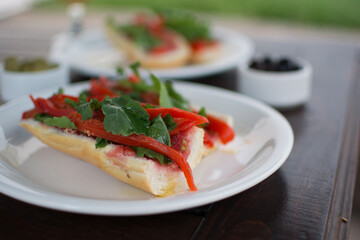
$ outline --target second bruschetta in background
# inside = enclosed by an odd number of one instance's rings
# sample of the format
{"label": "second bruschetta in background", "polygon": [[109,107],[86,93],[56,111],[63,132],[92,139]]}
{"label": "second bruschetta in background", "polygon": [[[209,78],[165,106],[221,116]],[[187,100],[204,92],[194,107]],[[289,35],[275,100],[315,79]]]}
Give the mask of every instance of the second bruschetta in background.
{"label": "second bruschetta in background", "polygon": [[182,66],[188,63],[191,57],[191,48],[184,37],[180,34],[165,27],[161,18],[156,15],[138,15],[131,23],[125,24],[117,24],[113,18],[108,19],[105,28],[107,37],[115,47],[125,52],[130,60],[135,61],[139,61],[143,67],[152,69],[173,68]]}
{"label": "second bruschetta in background", "polygon": [[165,10],[158,10],[156,11],[160,18],[164,20],[164,25],[168,28],[178,33],[184,37],[188,42],[191,47],[192,51],[190,62],[196,64],[201,64],[210,62],[215,60],[222,56],[222,49],[221,42],[214,38],[212,34],[209,26],[206,22],[199,19],[193,14],[189,12],[176,9],[167,9]]}

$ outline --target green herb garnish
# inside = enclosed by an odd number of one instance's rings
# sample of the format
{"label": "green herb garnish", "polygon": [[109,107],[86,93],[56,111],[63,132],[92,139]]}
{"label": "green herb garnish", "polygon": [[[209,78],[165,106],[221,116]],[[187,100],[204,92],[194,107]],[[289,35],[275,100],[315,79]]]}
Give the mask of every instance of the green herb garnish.
{"label": "green herb garnish", "polygon": [[158,108],[158,106],[154,106],[150,104],[146,104],[144,108],[146,109],[153,108]]}
{"label": "green herb garnish", "polygon": [[90,95],[89,91],[86,90],[82,91],[79,95],[79,104],[86,103],[88,98],[90,97]]}
{"label": "green herb garnish", "polygon": [[60,117],[55,117],[44,119],[43,122],[44,123],[49,126],[57,127],[62,128],[77,129],[74,123],[68,118],[64,116]]}
{"label": "green herb garnish", "polygon": [[100,109],[101,107],[100,103],[99,103],[98,99],[94,98],[95,99],[92,99],[88,102],[81,104],[75,107],[77,111],[81,114],[82,118],[82,120],[86,120],[91,119],[93,115],[93,111],[96,111]]}
{"label": "green herb garnish", "polygon": [[163,119],[163,120],[167,127],[168,131],[172,131],[173,130],[177,127],[177,123],[175,121],[174,123],[173,117],[169,114],[167,114]]}
{"label": "green herb garnish", "polygon": [[[199,110],[198,114],[204,117],[207,117],[206,111],[205,107],[203,107]],[[208,126],[209,123],[205,123],[200,125],[201,127],[205,127]]]}
{"label": "green herb garnish", "polygon": [[[159,115],[152,120],[150,125],[149,128],[149,136],[152,137],[161,143],[162,143],[169,146],[171,145],[171,141],[167,126],[163,120],[160,115]],[[152,150],[140,147],[136,147],[135,150],[138,156],[142,157],[146,156],[153,159],[157,159],[159,160],[161,164],[166,164],[170,162],[171,162],[171,160],[163,155]]]}
{"label": "green herb garnish", "polygon": [[166,87],[155,75],[151,74],[151,78],[153,82],[155,88],[159,94],[159,104],[160,106],[170,108],[174,106],[169,95]]}
{"label": "green herb garnish", "polygon": [[159,96],[159,105],[162,107],[166,107],[170,108],[172,107],[176,107],[181,109],[190,111],[188,103],[188,101],[175,91],[173,87],[171,82],[168,82],[164,83],[157,78],[157,77],[152,74],[151,73],[151,78],[153,82],[153,85],[156,91],[158,92]]}
{"label": "green herb garnish", "polygon": [[143,134],[148,135],[149,131],[149,115],[139,103],[133,100],[127,96],[123,96],[110,99],[104,99],[101,103],[101,108],[105,116],[104,121],[104,128],[109,132],[115,134],[127,136],[133,134]]}
{"label": "green herb garnish", "polygon": [[79,103],[71,99],[67,98],[66,99],[65,97],[64,102],[70,106],[75,109],[79,104]]}
{"label": "green herb garnish", "polygon": [[119,30],[135,42],[136,45],[146,50],[147,51],[159,45],[162,43],[161,39],[152,34],[151,33],[145,26],[129,24],[130,25],[124,25],[120,27],[119,26]]}
{"label": "green herb garnish", "polygon": [[107,146],[108,142],[107,140],[99,137],[97,137],[96,140],[95,148],[98,149],[98,148],[102,148],[106,146]]}
{"label": "green herb garnish", "polygon": [[36,114],[34,117],[35,120],[37,121],[44,122],[44,120],[51,118],[52,118],[52,116],[44,113],[40,114]]}
{"label": "green herb garnish", "polygon": [[64,89],[60,87],[58,90],[59,91],[55,94],[64,94]]}
{"label": "green herb garnish", "polygon": [[136,62],[132,64],[131,63],[130,67],[134,73],[135,75],[139,77],[139,69],[141,65],[140,62]]}
{"label": "green herb garnish", "polygon": [[122,77],[124,74],[124,69],[121,67],[117,67],[116,71],[118,72],[116,73]]}
{"label": "green herb garnish", "polygon": [[152,159],[157,159],[162,165],[167,164],[173,161],[170,158],[166,157],[163,155],[152,150],[140,147],[137,147],[133,149],[136,151],[138,157],[142,157],[146,156]]}
{"label": "green herb garnish", "polygon": [[211,39],[210,29],[207,23],[199,19],[193,14],[189,12],[184,10],[174,9],[162,9],[158,10],[154,10],[161,16],[165,18],[165,25],[170,28],[184,36],[190,42],[201,39]]}
{"label": "green herb garnish", "polygon": [[149,136],[155,139],[159,142],[169,146],[171,145],[170,137],[167,126],[166,125],[160,115],[156,117],[151,121],[150,126]]}
{"label": "green herb garnish", "polygon": [[46,124],[46,125],[55,127],[64,128],[76,129],[76,127],[74,123],[68,118],[64,116],[60,117],[53,117],[50,115],[42,113],[43,114],[36,114],[34,117],[35,120]]}
{"label": "green herb garnish", "polygon": [[177,92],[175,90],[173,87],[172,82],[168,81],[164,83],[167,89],[168,94],[171,99],[173,106],[184,110],[190,111],[189,102],[181,95]]}
{"label": "green herb garnish", "polygon": [[199,110],[198,114],[204,117],[207,117],[206,112],[206,111],[205,107],[203,107]]}

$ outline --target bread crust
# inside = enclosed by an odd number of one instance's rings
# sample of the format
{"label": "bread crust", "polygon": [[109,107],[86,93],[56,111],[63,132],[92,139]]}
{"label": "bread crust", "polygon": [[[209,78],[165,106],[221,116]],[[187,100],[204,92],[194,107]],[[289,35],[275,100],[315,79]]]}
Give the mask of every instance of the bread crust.
{"label": "bread crust", "polygon": [[222,56],[222,47],[220,43],[214,45],[205,47],[204,48],[197,51],[193,51],[192,54],[190,61],[195,64],[204,64],[215,60]]}
{"label": "bread crust", "polygon": [[175,36],[175,44],[176,46],[174,50],[165,53],[157,54],[149,54],[139,47],[125,36],[122,34],[116,31],[110,26],[106,25],[105,30],[107,37],[113,44],[116,48],[123,51],[127,54],[128,58],[134,61],[139,61],[143,67],[148,68],[156,69],[167,68],[173,68],[177,67],[182,66],[188,63],[191,56],[191,51],[190,47],[184,38],[180,35],[176,33],[171,31],[171,34]]}
{"label": "bread crust", "polygon": [[[28,131],[44,143],[54,148],[70,155],[84,160],[98,167],[117,179],[144,190],[158,196],[166,196],[175,193],[175,188],[178,182],[184,177],[182,172],[179,169],[176,164],[172,164],[162,165],[157,161],[146,158],[137,157],[136,155],[127,155],[122,152],[124,146],[115,144],[109,144],[103,148],[95,149],[95,139],[86,136],[68,132],[60,129],[48,126],[32,119],[22,120],[19,124]],[[204,155],[203,140],[204,132],[202,128],[194,127],[187,131],[185,137],[190,140],[189,146],[191,150],[187,160],[191,168],[194,169]]]}

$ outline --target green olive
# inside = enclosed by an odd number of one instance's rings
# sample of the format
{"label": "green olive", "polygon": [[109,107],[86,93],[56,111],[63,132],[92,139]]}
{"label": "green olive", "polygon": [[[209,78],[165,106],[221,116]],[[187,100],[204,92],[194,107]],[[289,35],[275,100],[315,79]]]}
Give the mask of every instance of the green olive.
{"label": "green olive", "polygon": [[18,57],[10,56],[6,58],[5,63],[5,70],[15,72],[34,72],[43,71],[56,68],[58,67],[58,64],[56,64],[49,62],[45,59],[40,57],[38,58],[29,59],[25,59],[21,61],[16,58]]}

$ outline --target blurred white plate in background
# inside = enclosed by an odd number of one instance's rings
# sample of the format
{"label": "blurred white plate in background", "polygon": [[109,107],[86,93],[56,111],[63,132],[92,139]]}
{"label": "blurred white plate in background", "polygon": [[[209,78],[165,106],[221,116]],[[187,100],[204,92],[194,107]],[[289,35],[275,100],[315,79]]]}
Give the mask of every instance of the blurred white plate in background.
{"label": "blurred white plate in background", "polygon": [[[69,35],[64,33],[57,36],[53,41],[50,51],[50,59],[67,61],[72,68],[88,76],[97,76],[102,75],[112,77],[116,76],[116,67],[120,65],[127,66],[129,62],[121,51],[114,49],[108,41],[101,30],[84,30],[79,37],[73,38]],[[150,71],[160,78],[181,79],[185,79],[205,76],[222,72],[240,65],[247,62],[252,56],[254,52],[254,46],[251,40],[246,36],[238,32],[223,28],[219,27],[213,29],[214,36],[222,42],[224,47],[224,53],[222,57],[210,63],[199,65],[188,65],[181,67],[169,69],[156,69]]]}

